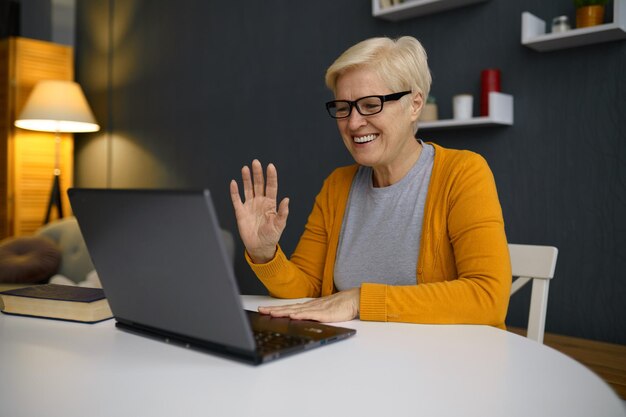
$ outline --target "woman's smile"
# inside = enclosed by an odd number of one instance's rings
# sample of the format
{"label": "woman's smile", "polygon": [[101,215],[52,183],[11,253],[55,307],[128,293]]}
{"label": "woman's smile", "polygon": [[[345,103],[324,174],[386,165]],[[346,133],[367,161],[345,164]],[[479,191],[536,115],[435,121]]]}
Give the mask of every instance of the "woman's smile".
{"label": "woman's smile", "polygon": [[377,134],[369,134],[367,135],[353,136],[353,140],[354,142],[359,144],[363,144],[371,142],[376,139],[379,135]]}

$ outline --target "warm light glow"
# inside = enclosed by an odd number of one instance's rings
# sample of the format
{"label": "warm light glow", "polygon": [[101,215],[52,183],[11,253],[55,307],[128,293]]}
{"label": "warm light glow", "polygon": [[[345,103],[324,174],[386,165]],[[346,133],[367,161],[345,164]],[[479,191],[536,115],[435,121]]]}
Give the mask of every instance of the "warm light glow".
{"label": "warm light glow", "polygon": [[92,132],[98,131],[100,127],[97,123],[83,93],[81,88],[77,83],[70,81],[46,80],[38,83],[33,90],[19,117],[15,122],[15,126],[25,129],[50,132],[65,132],[69,133]]}

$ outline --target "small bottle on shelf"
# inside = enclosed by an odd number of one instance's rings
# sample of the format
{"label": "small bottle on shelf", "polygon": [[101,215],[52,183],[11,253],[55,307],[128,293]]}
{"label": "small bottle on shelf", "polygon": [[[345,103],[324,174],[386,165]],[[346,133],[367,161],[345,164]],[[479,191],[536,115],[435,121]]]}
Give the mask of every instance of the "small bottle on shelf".
{"label": "small bottle on shelf", "polygon": [[571,29],[569,21],[568,16],[557,16],[552,20],[552,24],[551,29],[552,33],[560,33],[565,32]]}

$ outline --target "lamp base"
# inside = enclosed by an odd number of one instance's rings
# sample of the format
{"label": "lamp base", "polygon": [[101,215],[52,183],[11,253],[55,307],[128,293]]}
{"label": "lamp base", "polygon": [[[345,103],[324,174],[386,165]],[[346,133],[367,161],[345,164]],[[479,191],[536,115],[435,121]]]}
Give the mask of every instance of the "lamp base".
{"label": "lamp base", "polygon": [[51,211],[53,206],[56,206],[59,219],[63,217],[63,213],[61,197],[60,184],[60,175],[56,174],[53,177],[53,183],[51,192],[44,221],[44,225],[45,224],[49,223]]}

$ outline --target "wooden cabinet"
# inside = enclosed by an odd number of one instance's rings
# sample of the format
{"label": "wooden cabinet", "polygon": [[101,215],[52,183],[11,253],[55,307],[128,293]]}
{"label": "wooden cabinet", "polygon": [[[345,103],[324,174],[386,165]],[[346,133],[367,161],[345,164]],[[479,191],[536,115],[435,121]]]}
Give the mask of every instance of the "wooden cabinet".
{"label": "wooden cabinet", "polygon": [[[14,123],[35,84],[42,79],[74,80],[73,48],[48,42],[24,38],[14,37],[0,40],[0,239],[9,236],[29,235],[42,226],[52,185],[55,159],[55,146],[54,133],[38,132],[15,128]],[[70,212],[66,191],[73,182],[73,134],[62,134],[60,159],[61,177],[61,185],[64,213]]]}

